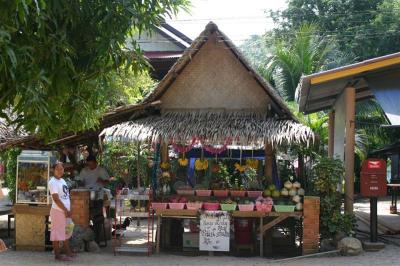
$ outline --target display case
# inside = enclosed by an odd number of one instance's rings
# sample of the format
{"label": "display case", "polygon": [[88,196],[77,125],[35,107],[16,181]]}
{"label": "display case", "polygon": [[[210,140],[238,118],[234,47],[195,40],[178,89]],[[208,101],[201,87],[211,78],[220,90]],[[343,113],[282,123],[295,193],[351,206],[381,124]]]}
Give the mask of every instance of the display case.
{"label": "display case", "polygon": [[22,203],[35,204],[48,204],[50,203],[48,187],[51,165],[56,162],[56,158],[51,152],[45,151],[23,151],[17,158],[17,169],[16,192],[16,203],[18,204]]}

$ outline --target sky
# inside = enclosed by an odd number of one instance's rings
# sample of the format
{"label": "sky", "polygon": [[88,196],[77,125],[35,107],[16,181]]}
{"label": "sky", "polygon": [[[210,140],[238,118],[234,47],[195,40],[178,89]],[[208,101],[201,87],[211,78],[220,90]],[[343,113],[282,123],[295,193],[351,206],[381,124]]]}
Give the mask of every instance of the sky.
{"label": "sky", "polygon": [[218,25],[219,29],[227,35],[235,44],[239,44],[252,35],[258,34],[262,34],[267,30],[271,29],[274,25],[272,21],[266,17],[265,11],[270,9],[275,10],[283,10],[287,5],[285,0],[191,0],[192,4],[189,14],[183,11],[179,13],[177,17],[167,21],[167,22],[192,39],[196,38],[204,29],[208,22],[212,21]]}

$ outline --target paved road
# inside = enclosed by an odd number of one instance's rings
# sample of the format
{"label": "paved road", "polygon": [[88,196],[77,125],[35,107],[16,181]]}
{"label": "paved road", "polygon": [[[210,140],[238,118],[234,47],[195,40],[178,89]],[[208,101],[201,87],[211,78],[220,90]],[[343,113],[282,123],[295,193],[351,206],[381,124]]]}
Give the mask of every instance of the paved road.
{"label": "paved road", "polygon": [[125,255],[118,255],[115,257],[109,253],[104,254],[80,253],[73,263],[62,262],[56,263],[53,259],[51,252],[24,252],[8,251],[0,254],[0,266],[19,265],[27,266],[36,265],[88,265],[105,266],[116,265],[120,266],[127,265],[138,265],[142,266],[153,265],[173,266],[180,265],[188,265],[192,266],[199,265],[205,266],[218,265],[235,265],[239,266],[256,265],[294,265],[298,266],[305,265],[321,265],[325,266],[336,265],[344,266],[347,265],[351,266],[358,265],[400,265],[399,255],[400,247],[390,245],[380,252],[367,253],[354,257],[347,257],[337,256],[300,259],[278,263],[268,259],[256,258],[241,258],[220,256],[212,257],[201,256],[197,257],[170,255],[155,255],[148,257]]}

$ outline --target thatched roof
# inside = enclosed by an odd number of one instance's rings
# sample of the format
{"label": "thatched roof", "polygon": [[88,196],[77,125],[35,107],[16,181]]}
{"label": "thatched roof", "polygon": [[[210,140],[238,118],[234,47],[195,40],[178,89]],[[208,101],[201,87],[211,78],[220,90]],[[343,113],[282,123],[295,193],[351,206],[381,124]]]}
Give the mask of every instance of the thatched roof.
{"label": "thatched roof", "polygon": [[119,124],[103,130],[101,135],[114,139],[126,141],[150,139],[154,141],[161,137],[166,140],[172,139],[185,142],[195,137],[201,137],[215,143],[223,143],[226,138],[232,138],[241,144],[258,144],[267,141],[274,145],[300,143],[308,143],[313,140],[314,135],[310,128],[298,123],[282,99],[276,92],[274,88],[255,72],[231,41],[222,33],[214,23],[210,22],[206,28],[185,52],[151,94],[144,102],[160,101],[161,114],[156,114]]}
{"label": "thatched roof", "polygon": [[[1,118],[0,119],[0,144],[7,141],[11,141],[19,139],[27,136],[27,133],[20,127],[18,127],[14,124],[10,124],[10,123],[7,119]],[[8,109],[3,112],[6,114],[10,117],[13,118],[14,116],[11,111]]]}
{"label": "thatched roof", "polygon": [[[199,136],[218,143],[229,137],[235,138],[240,144],[259,143],[268,141],[274,145],[298,143],[307,143],[313,140],[314,136],[312,130],[299,123],[274,88],[258,75],[233,44],[218,28],[212,21],[184,53],[150,95],[140,104],[126,106],[115,109],[105,114],[98,128],[75,134],[71,133],[64,134],[60,139],[51,142],[50,145],[71,145],[98,139],[99,132],[103,136],[124,140],[130,140],[155,139],[159,137],[166,139],[174,138],[179,141],[190,139],[194,136]],[[49,147],[44,141],[33,136],[28,136],[15,141],[0,143],[0,149],[13,145],[38,148]],[[200,90],[204,90],[201,99],[197,98]]]}
{"label": "thatched roof", "polygon": [[88,130],[83,132],[74,133],[68,132],[63,134],[58,138],[47,143],[45,143],[43,139],[34,135],[29,135],[22,130],[16,131],[15,132],[13,127],[6,123],[6,121],[0,119],[0,150],[16,146],[28,149],[51,149],[55,146],[60,145],[67,145],[84,144],[98,140],[99,133],[104,129],[113,125],[134,119],[154,113],[160,103],[158,102],[151,102],[153,103],[131,104],[133,105],[122,106],[109,111],[104,115],[97,128]]}
{"label": "thatched roof", "polygon": [[272,86],[266,81],[252,68],[250,64],[232,42],[224,33],[220,31],[215,23],[210,22],[202,33],[193,41],[191,45],[178,60],[170,70],[167,75],[163,78],[155,89],[144,101],[146,103],[153,102],[161,99],[162,97],[183,71],[192,61],[196,55],[208,41],[215,36],[217,42],[223,43],[233,54],[247,71],[249,75],[253,77],[271,100],[271,106],[275,113],[276,113],[282,118],[289,118],[296,120],[295,116],[291,112],[283,100]]}
{"label": "thatched roof", "polygon": [[264,113],[255,113],[252,111],[209,112],[196,110],[191,111],[185,110],[185,112],[175,111],[170,111],[166,112],[161,115],[155,115],[129,122],[122,123],[106,129],[100,135],[112,136],[114,140],[125,141],[139,140],[141,141],[149,139],[156,142],[160,137],[166,140],[174,140],[180,142],[185,142],[197,136],[206,138],[210,143],[221,144],[228,138],[232,138],[238,144],[248,145],[264,143],[264,141],[269,141],[273,146],[284,144],[303,143],[307,144],[312,141],[314,137],[313,133],[309,128],[290,119],[277,119],[273,117],[269,117]]}

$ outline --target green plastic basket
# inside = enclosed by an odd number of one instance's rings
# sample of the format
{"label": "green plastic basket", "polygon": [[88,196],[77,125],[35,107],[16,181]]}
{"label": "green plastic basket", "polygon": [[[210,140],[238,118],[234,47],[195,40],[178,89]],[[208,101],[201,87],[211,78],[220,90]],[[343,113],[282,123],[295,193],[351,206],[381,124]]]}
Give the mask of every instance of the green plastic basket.
{"label": "green plastic basket", "polygon": [[294,212],[295,209],[295,205],[274,205],[274,208],[276,212]]}
{"label": "green plastic basket", "polygon": [[223,211],[235,211],[236,209],[237,204],[220,204],[222,212]]}

